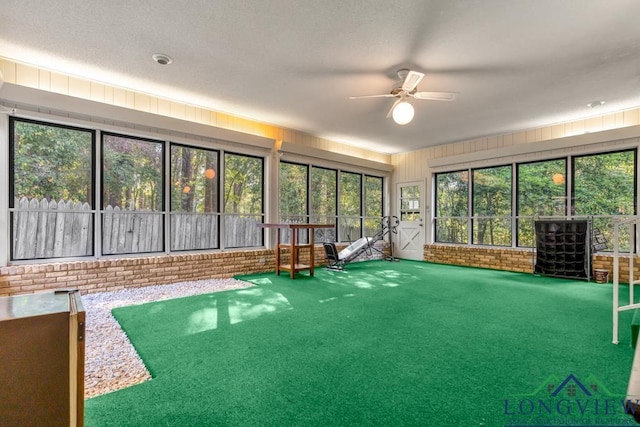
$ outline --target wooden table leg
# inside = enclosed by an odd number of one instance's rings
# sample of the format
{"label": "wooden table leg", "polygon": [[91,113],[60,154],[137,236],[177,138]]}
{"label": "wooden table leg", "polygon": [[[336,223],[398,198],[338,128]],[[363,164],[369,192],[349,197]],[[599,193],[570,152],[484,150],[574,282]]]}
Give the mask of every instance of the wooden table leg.
{"label": "wooden table leg", "polygon": [[297,229],[291,229],[291,247],[290,252],[291,266],[290,275],[291,279],[295,278],[296,267],[297,261],[297,254],[296,241]]}
{"label": "wooden table leg", "polygon": [[276,251],[275,255],[276,273],[279,277],[280,273],[280,245],[281,241],[280,234],[280,229],[276,229],[277,238]]}
{"label": "wooden table leg", "polygon": [[310,250],[310,276],[314,277],[314,268],[315,264],[314,255],[314,238],[315,233],[313,228],[308,230],[309,234]]}

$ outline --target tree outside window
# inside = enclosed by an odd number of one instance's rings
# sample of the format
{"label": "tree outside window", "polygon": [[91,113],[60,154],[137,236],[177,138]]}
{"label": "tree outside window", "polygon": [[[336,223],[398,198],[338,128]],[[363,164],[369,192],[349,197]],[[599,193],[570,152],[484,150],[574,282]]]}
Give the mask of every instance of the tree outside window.
{"label": "tree outside window", "polygon": [[524,163],[517,165],[517,207],[518,211],[517,228],[517,246],[530,247],[535,246],[535,235],[534,224],[535,220],[541,217],[550,217],[561,218],[565,217],[567,209],[566,191],[566,159],[557,159],[540,162]]}
{"label": "tree outside window", "polygon": [[102,254],[118,254],[152,252],[164,251],[164,142],[112,134],[102,133],[102,196],[103,218],[102,231],[103,237]]}
{"label": "tree outside window", "polygon": [[436,226],[436,241],[448,243],[468,243],[469,193],[469,172],[466,170],[454,172],[436,174],[436,216],[435,220]]}
{"label": "tree outside window", "polygon": [[225,153],[224,158],[224,224],[225,248],[263,246],[263,230],[257,225],[263,222],[264,158],[235,154]]}
{"label": "tree outside window", "polygon": [[512,241],[511,234],[512,166],[503,166],[473,170],[472,190],[473,200],[473,243],[483,245],[511,246]]}
{"label": "tree outside window", "polygon": [[217,151],[172,144],[170,160],[171,166],[171,246],[171,250],[215,249],[219,247],[219,164]]}
{"label": "tree outside window", "polygon": [[94,231],[94,131],[12,118],[10,120],[10,179],[9,204],[11,216],[11,260],[18,260],[89,256],[94,253],[93,235]]}
{"label": "tree outside window", "polygon": [[362,216],[362,175],[348,172],[341,171],[339,176],[340,182],[339,209],[339,240],[346,241],[352,242],[360,238],[362,233],[361,214]]}

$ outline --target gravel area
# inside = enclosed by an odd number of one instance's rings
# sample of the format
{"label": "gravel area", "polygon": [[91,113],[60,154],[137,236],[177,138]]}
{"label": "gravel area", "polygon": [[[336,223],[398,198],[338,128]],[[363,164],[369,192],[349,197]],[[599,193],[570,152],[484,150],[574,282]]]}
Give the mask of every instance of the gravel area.
{"label": "gravel area", "polygon": [[110,312],[113,308],[181,297],[252,286],[250,283],[231,279],[216,279],[128,289],[117,291],[83,295],[82,300],[86,315],[85,368],[85,398],[90,398],[143,382],[152,378],[126,335]]}

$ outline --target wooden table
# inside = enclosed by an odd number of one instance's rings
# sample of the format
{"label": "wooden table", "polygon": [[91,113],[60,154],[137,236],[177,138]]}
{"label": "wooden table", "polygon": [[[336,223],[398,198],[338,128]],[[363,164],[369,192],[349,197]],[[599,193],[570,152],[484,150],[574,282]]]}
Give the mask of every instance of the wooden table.
{"label": "wooden table", "polygon": [[[295,273],[300,271],[309,270],[310,276],[314,276],[314,230],[320,228],[334,228],[336,224],[288,223],[267,223],[258,225],[263,228],[277,228],[277,238],[275,266],[276,275],[280,275],[280,270],[289,271],[291,279],[295,279]],[[309,265],[299,263],[299,250],[309,248]],[[304,229],[309,230],[309,244],[299,244],[299,230]],[[281,244],[281,229],[291,229],[291,238],[290,243]],[[290,248],[290,264],[281,264],[281,249]]]}

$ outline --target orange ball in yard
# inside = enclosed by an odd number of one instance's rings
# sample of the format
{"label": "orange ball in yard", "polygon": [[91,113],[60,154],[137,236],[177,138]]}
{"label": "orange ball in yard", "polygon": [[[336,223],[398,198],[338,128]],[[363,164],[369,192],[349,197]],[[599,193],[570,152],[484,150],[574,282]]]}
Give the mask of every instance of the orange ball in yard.
{"label": "orange ball in yard", "polygon": [[565,181],[564,175],[559,173],[557,173],[552,176],[552,181],[556,184],[563,184]]}

